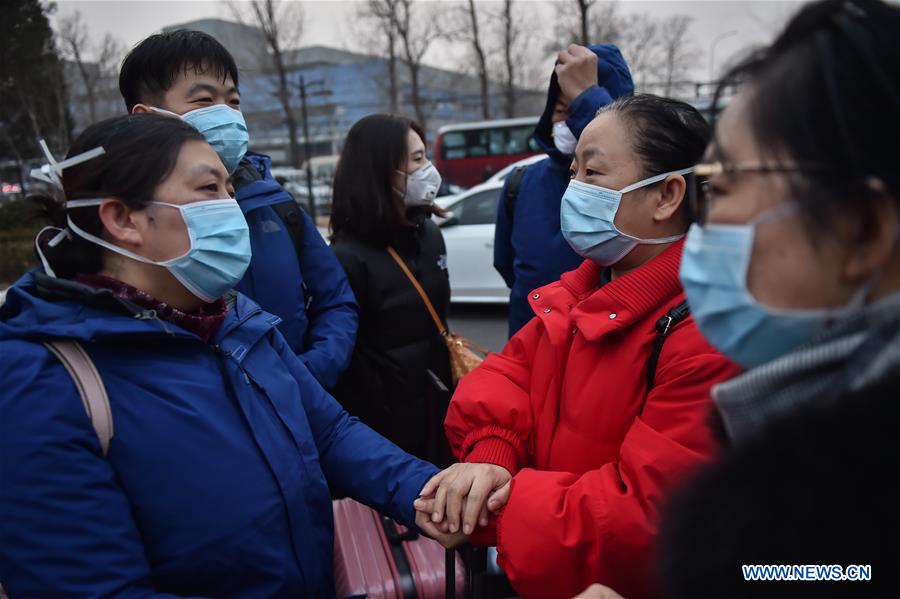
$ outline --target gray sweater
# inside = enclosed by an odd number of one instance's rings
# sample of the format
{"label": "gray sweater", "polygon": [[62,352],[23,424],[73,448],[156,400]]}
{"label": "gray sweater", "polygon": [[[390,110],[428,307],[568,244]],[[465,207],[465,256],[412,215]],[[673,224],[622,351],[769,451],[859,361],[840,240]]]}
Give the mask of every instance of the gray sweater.
{"label": "gray sweater", "polygon": [[837,323],[804,347],[714,387],[712,392],[713,398],[732,443],[739,444],[771,419],[791,412],[799,407],[815,401],[826,402],[835,401],[848,391],[861,390],[878,382],[891,372],[900,368],[900,291],[867,306],[851,318]]}

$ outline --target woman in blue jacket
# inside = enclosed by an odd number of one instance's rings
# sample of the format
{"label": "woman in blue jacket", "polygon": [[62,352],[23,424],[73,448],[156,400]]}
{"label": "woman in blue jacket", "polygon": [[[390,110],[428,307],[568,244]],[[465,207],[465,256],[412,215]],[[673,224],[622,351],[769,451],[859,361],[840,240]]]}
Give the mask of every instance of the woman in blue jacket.
{"label": "woman in blue jacket", "polygon": [[[28,274],[10,289],[0,315],[0,580],[11,597],[141,597],[204,596],[229,597],[327,597],[334,594],[331,572],[333,529],[329,485],[406,523],[413,522],[412,502],[436,468],[406,454],[349,415],[322,388],[276,330],[278,320],[244,296],[228,291],[242,276],[250,258],[247,228],[218,155],[189,124],[163,116],[140,114],[111,119],[88,128],[73,145],[71,157],[102,146],[104,153],[62,171],[65,229],[41,232],[37,245],[45,266]],[[44,342],[78,341],[96,366],[108,394],[114,431],[107,451],[101,446],[72,378]]]}

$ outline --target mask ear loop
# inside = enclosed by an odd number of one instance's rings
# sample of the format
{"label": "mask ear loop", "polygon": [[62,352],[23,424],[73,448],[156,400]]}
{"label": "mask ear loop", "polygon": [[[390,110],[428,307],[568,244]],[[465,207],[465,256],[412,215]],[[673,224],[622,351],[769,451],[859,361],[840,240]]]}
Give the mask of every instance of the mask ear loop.
{"label": "mask ear loop", "polygon": [[665,173],[648,178],[625,187],[618,191],[623,194],[657,183],[664,180],[668,177],[674,175],[679,175],[684,176],[693,172],[694,167],[690,167],[688,168],[682,169]]}
{"label": "mask ear loop", "polygon": [[39,231],[35,238],[35,248],[46,274],[56,279],[57,275],[49,263],[41,248],[40,243],[41,236],[47,231],[57,231],[57,234],[48,241],[47,245],[52,248],[55,247],[65,239],[71,239],[71,233],[66,229],[56,227],[48,226]]}
{"label": "mask ear loop", "polygon": [[[635,183],[619,190],[620,198],[626,193],[649,186],[662,181],[673,175],[685,176],[693,172],[694,167],[682,169],[661,174]],[[684,237],[686,233],[662,238],[652,239],[641,239],[623,232],[619,230],[615,223],[615,214],[612,225],[618,234],[644,245],[656,245],[674,242]]]}

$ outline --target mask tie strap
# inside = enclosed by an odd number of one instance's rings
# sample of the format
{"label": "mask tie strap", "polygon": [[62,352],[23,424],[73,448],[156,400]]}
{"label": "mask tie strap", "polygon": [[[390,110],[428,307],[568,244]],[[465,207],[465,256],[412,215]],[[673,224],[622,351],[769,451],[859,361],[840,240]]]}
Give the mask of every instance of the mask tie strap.
{"label": "mask tie strap", "polygon": [[66,168],[80,164],[106,153],[103,147],[97,147],[62,161],[56,161],[49,149],[44,139],[40,139],[39,143],[48,163],[36,169],[30,170],[30,177],[52,184],[60,189],[64,188],[59,174]]}
{"label": "mask tie strap", "polygon": [[665,173],[637,182],[618,191],[622,194],[630,192],[643,187],[648,186],[663,180],[672,175],[686,175],[694,171],[694,167],[678,170]]}

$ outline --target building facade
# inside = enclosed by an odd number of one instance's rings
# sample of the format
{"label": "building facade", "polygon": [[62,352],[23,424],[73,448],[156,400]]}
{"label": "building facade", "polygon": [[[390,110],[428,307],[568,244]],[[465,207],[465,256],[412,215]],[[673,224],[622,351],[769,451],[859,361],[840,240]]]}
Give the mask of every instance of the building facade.
{"label": "building facade", "polygon": [[[289,84],[292,94],[291,109],[298,123],[298,141],[302,149],[304,144],[300,95],[301,77],[307,90],[308,129],[312,156],[335,154],[339,152],[344,138],[351,125],[368,114],[390,111],[389,64],[384,58],[322,46],[311,46],[284,52]],[[271,156],[275,165],[289,166],[289,139],[284,110],[275,93],[277,81],[262,33],[254,27],[217,19],[205,19],[176,25],[166,30],[193,29],[203,31],[218,39],[234,56],[239,68],[242,109],[250,131],[251,149]],[[429,140],[433,140],[435,132],[443,125],[482,120],[479,80],[467,74],[423,65],[420,72],[420,95]],[[92,122],[90,104],[84,83],[75,65],[67,65],[65,71],[71,113],[76,134]],[[99,120],[125,112],[125,106],[118,92],[117,77],[112,75],[99,79],[94,94],[94,119]],[[399,60],[396,65],[398,113],[415,117],[408,68]],[[542,112],[546,93],[519,89],[516,102],[516,116],[532,116]],[[499,85],[492,84],[490,90],[492,114],[502,114],[503,91]]]}

